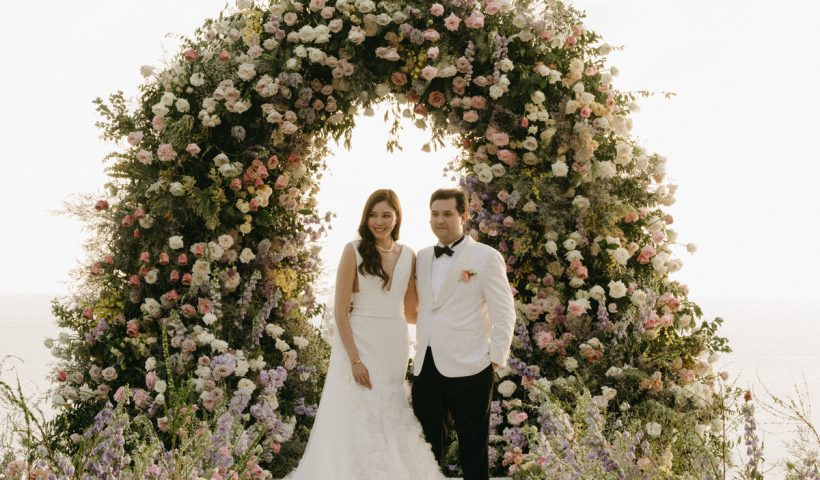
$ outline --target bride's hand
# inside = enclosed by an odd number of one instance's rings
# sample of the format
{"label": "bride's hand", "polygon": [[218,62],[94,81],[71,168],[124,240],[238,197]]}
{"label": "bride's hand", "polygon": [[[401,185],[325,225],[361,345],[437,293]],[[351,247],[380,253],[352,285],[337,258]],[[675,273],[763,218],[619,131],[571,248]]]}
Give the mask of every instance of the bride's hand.
{"label": "bride's hand", "polygon": [[351,367],[353,376],[355,381],[360,385],[369,389],[373,389],[370,381],[369,372],[366,366],[359,359],[353,363]]}

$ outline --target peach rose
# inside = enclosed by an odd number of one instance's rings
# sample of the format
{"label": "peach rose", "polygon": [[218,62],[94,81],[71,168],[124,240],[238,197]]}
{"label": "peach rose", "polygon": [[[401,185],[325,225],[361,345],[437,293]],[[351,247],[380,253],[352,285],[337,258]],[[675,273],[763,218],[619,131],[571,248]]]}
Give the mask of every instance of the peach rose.
{"label": "peach rose", "polygon": [[438,108],[442,107],[445,103],[446,99],[443,93],[439,91],[432,91],[428,96],[428,101],[433,107]]}

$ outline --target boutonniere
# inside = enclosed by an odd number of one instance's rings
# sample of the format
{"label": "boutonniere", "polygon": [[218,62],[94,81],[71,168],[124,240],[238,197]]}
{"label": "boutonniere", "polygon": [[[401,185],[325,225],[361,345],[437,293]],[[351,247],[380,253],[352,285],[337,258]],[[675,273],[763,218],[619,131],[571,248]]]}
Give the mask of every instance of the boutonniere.
{"label": "boutonniere", "polygon": [[473,270],[468,269],[461,272],[460,281],[465,282],[470,282],[473,277],[477,276],[477,272]]}

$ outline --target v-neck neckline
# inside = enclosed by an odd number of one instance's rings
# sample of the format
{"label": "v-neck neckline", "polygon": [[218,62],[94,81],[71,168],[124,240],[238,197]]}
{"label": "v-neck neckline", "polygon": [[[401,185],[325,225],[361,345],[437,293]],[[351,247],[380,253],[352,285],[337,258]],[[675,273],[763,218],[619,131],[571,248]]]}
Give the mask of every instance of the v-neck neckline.
{"label": "v-neck neckline", "polygon": [[388,284],[385,285],[385,291],[389,294],[392,290],[393,282],[395,275],[396,268],[398,268],[399,263],[404,253],[405,247],[403,244],[401,247],[394,266],[392,271],[389,275],[389,279]]}

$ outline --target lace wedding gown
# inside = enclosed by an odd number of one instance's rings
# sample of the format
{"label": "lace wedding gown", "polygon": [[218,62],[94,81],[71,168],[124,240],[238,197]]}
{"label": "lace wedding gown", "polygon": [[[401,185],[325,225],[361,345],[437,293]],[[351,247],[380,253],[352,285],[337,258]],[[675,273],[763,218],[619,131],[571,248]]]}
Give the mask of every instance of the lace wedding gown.
{"label": "lace wedding gown", "polygon": [[[405,378],[408,361],[409,337],[403,311],[403,303],[412,267],[412,253],[408,247],[402,247],[388,290],[382,289],[382,281],[379,277],[357,273],[359,291],[352,295],[353,309],[349,319],[358,352],[370,375],[372,391],[360,386],[353,379],[348,355],[337,333],[334,337],[329,365],[318,410],[308,444],[297,469],[287,475],[286,480],[412,480],[443,479],[430,447],[410,406]],[[358,267],[362,260],[354,242]]]}

